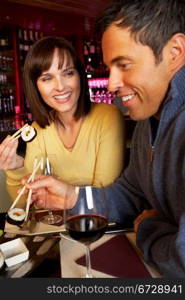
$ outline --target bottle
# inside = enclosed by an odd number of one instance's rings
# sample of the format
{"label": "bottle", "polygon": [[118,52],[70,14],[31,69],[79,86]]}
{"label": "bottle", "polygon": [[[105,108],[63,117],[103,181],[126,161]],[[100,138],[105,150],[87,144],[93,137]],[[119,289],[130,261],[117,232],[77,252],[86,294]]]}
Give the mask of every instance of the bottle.
{"label": "bottle", "polygon": [[33,31],[31,28],[29,31],[29,47],[31,47],[35,42],[34,33],[33,35]]}
{"label": "bottle", "polygon": [[88,44],[87,46],[86,42],[84,42],[84,62],[86,66],[88,65],[89,61],[89,57]]}
{"label": "bottle", "polygon": [[95,97],[95,102],[97,103],[101,103],[101,96],[99,88],[96,92]]}
{"label": "bottle", "polygon": [[39,36],[39,32],[37,31],[35,31],[35,41],[39,40],[40,39]]}
{"label": "bottle", "polygon": [[89,50],[90,54],[90,61],[92,72],[93,73],[92,76],[95,77],[95,70],[97,66],[96,59],[95,48],[96,50],[95,45],[95,44],[93,40],[90,41],[90,47],[89,45],[90,52]]}
{"label": "bottle", "polygon": [[9,90],[7,89],[5,89],[5,93],[7,108],[7,114],[8,116],[12,115],[11,106],[10,101],[10,97]]}
{"label": "bottle", "polygon": [[7,57],[6,56],[2,56],[2,70],[7,71]]}
{"label": "bottle", "polygon": [[9,36],[8,29],[5,27],[4,27],[0,29],[0,49],[4,50],[9,48]]}
{"label": "bottle", "polygon": [[13,57],[7,57],[7,67],[9,71],[12,71],[13,69]]}
{"label": "bottle", "polygon": [[9,95],[10,109],[10,113],[11,115],[15,115],[15,100],[14,96],[13,91],[12,89],[9,89]]}
{"label": "bottle", "polygon": [[20,56],[21,64],[23,64],[24,60],[24,44],[23,37],[23,33],[21,28],[19,28],[18,33],[19,42],[19,46]]}
{"label": "bottle", "polygon": [[0,72],[2,70],[3,64],[2,55],[0,55]]}
{"label": "bottle", "polygon": [[[3,114],[2,101],[2,91],[0,89],[0,116],[4,115]],[[0,129],[0,131],[1,131],[1,130]]]}
{"label": "bottle", "polygon": [[93,77],[93,70],[91,66],[91,64],[88,64],[86,67],[86,71],[87,77],[88,79]]}
{"label": "bottle", "polygon": [[27,53],[29,50],[29,43],[27,31],[28,30],[24,29],[23,34],[23,48],[25,53]]}
{"label": "bottle", "polygon": [[7,116],[8,114],[7,100],[5,92],[5,90],[2,90],[2,106],[3,116]]}

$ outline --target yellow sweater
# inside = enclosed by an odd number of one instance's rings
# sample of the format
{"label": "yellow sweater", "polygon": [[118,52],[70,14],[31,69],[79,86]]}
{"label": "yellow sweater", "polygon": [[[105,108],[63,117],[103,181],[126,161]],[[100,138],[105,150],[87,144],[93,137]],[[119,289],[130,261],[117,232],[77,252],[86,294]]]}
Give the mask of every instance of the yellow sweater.
{"label": "yellow sweater", "polygon": [[44,129],[40,128],[38,124],[34,121],[33,125],[37,131],[37,135],[33,141],[28,143],[27,144],[26,154],[23,168],[14,170],[7,171],[7,188],[12,200],[16,197],[18,188],[20,188],[20,181],[22,177],[32,172],[34,159],[37,157],[38,159],[44,156],[49,158],[52,168],[52,173],[64,180],[75,185],[85,184],[95,186],[102,185],[106,186],[113,182],[120,174],[123,168],[125,140],[124,139],[124,126],[123,117],[119,110],[114,105],[102,104],[92,104],[91,112],[86,116],[83,122],[73,150],[70,153],[64,146],[58,134],[54,123]]}

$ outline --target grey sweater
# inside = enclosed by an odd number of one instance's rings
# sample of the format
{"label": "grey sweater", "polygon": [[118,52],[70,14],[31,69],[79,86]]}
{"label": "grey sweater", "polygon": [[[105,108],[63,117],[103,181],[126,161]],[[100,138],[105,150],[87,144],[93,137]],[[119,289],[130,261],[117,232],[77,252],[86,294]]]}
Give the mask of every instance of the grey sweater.
{"label": "grey sweater", "polygon": [[155,266],[166,277],[185,277],[185,66],[177,72],[171,83],[170,90],[167,97],[164,102],[156,136],[153,145],[154,149],[153,156],[153,160],[149,159],[149,155],[151,148],[151,124],[150,119],[138,122],[135,129],[132,142],[130,162],[128,167],[120,178],[114,183],[106,188],[106,193],[108,198],[109,212],[109,220],[122,223],[126,226],[132,225],[135,218],[145,209],[149,209],[153,208],[157,209],[159,216],[146,219],[140,223],[136,237],[139,248],[143,251],[146,262]]}

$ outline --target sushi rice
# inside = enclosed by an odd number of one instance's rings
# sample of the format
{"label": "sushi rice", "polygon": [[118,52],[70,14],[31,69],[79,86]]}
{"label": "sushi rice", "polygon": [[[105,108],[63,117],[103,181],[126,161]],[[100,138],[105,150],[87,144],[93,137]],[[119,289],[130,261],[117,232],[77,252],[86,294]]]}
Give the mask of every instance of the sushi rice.
{"label": "sushi rice", "polygon": [[36,134],[36,130],[33,126],[29,126],[29,124],[27,127],[23,128],[23,130],[21,132],[21,139],[22,137],[23,141],[28,142],[32,141],[35,137],[37,133]]}
{"label": "sushi rice", "polygon": [[9,210],[7,214],[7,220],[10,224],[19,225],[23,223],[26,215],[25,210],[21,208],[14,208],[10,210]]}

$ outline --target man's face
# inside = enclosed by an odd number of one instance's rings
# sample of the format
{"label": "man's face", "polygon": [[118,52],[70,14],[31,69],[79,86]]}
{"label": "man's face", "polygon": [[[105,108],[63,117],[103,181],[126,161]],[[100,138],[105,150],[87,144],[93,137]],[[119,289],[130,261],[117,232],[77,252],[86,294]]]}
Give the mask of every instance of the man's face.
{"label": "man's face", "polygon": [[135,41],[131,35],[129,29],[125,28],[125,29],[117,27],[114,23],[103,33],[102,46],[104,61],[110,71],[108,89],[113,92],[118,91],[117,95],[122,98],[123,105],[128,108],[130,116],[133,120],[143,120],[153,115],[158,116],[160,107],[168,90],[169,84],[172,76],[169,69],[168,60],[168,51],[163,48],[163,58],[161,62],[157,64],[156,63],[154,55],[151,49],[147,46]]}

